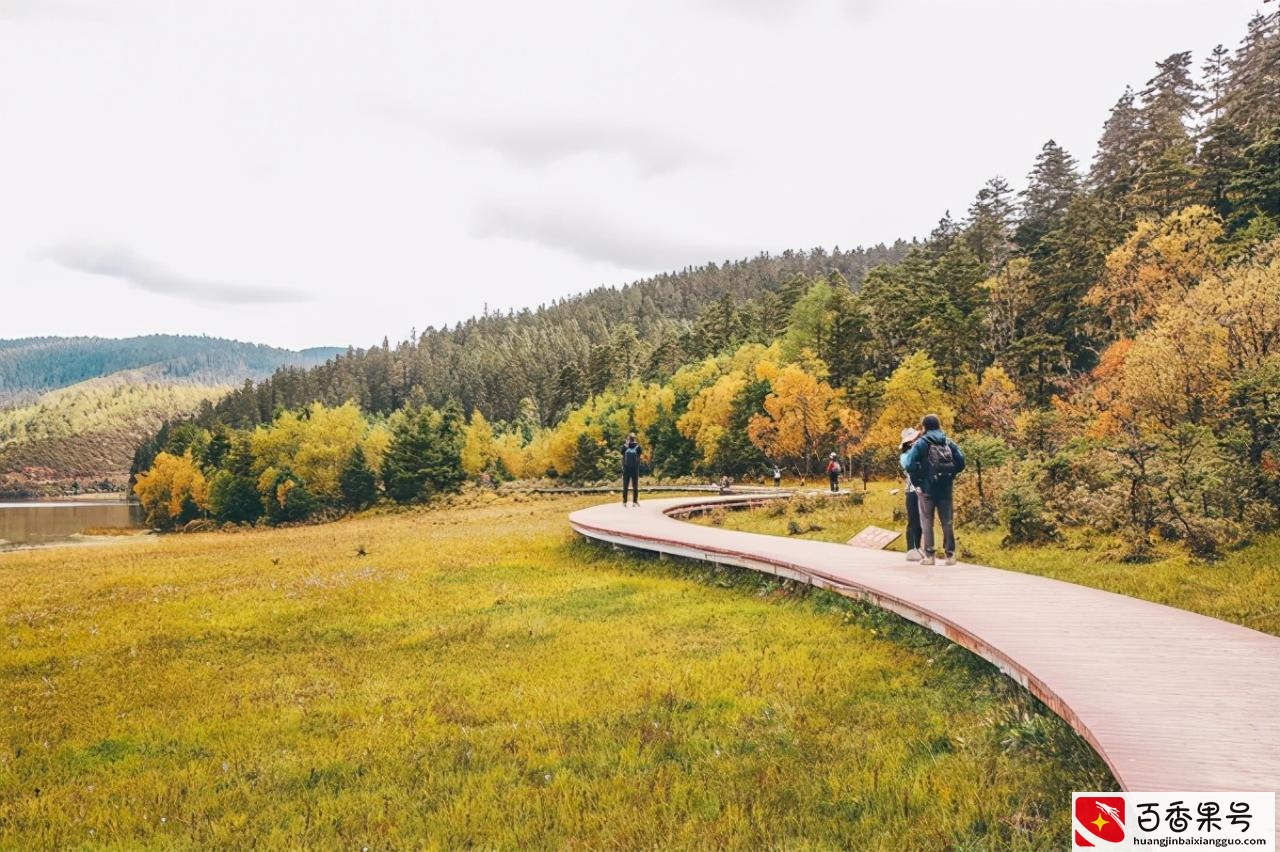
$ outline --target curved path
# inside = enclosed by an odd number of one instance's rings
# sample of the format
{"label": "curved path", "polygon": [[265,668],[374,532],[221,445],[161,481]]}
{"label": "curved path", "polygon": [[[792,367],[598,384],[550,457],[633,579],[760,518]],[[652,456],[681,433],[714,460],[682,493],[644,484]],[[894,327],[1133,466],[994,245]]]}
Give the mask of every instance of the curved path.
{"label": "curved path", "polygon": [[989,660],[1051,707],[1092,745],[1124,789],[1136,791],[1275,791],[1280,788],[1280,638],[1182,610],[1047,578],[967,564],[927,567],[905,561],[900,553],[860,549],[838,544],[739,532],[681,522],[675,518],[711,507],[754,505],[768,498],[758,496],[703,496],[647,501],[638,509],[612,504],[573,512],[569,521],[577,533],[605,542],[750,569],[794,579],[869,602],[923,625]]}

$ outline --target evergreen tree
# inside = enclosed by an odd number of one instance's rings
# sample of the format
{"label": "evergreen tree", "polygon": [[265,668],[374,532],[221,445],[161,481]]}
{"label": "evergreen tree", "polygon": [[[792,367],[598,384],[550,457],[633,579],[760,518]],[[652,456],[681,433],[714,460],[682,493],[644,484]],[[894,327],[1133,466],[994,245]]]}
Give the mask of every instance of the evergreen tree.
{"label": "evergreen tree", "polygon": [[267,522],[274,524],[305,521],[320,508],[319,502],[299,477],[287,468],[280,471],[272,481],[263,501]]}
{"label": "evergreen tree", "polygon": [[1191,52],[1174,53],[1157,63],[1157,73],[1148,81],[1142,93],[1142,146],[1150,146],[1152,154],[1157,156],[1170,146],[1178,145],[1190,138],[1189,126],[1200,112],[1200,88],[1193,78]]}
{"label": "evergreen tree", "polygon": [[1129,86],[1112,108],[1103,130],[1089,175],[1090,188],[1111,200],[1124,198],[1131,191],[1137,167],[1136,155],[1142,132],[1141,115],[1136,103],[1135,95]]}
{"label": "evergreen tree", "polygon": [[1240,169],[1234,174],[1228,188],[1228,195],[1236,211],[1232,219],[1232,226],[1237,229],[1245,226],[1254,217],[1261,214],[1275,220],[1280,219],[1280,122],[1273,126],[1254,143],[1244,150]]}
{"label": "evergreen tree", "polygon": [[1212,50],[1202,65],[1202,85],[1203,99],[1200,111],[1202,119],[1206,125],[1210,125],[1221,117],[1223,110],[1223,99],[1226,93],[1229,80],[1231,53],[1222,44],[1218,44]]}
{"label": "evergreen tree", "polygon": [[730,410],[729,423],[717,444],[714,456],[717,462],[718,473],[738,477],[761,472],[766,461],[757,447],[752,443],[748,429],[752,417],[763,411],[764,400],[773,389],[768,381],[757,380],[747,384],[734,400]]}
{"label": "evergreen tree", "polygon": [[209,510],[214,519],[221,523],[251,523],[257,520],[263,513],[262,501],[252,480],[225,470],[220,470],[209,483]]}
{"label": "evergreen tree", "polygon": [[577,435],[572,466],[569,475],[570,480],[576,483],[594,482],[607,476],[604,469],[609,453],[609,448],[603,439],[585,431]]}
{"label": "evergreen tree", "polygon": [[356,510],[365,508],[377,500],[377,482],[376,475],[368,465],[363,447],[357,444],[340,476],[340,488],[344,504]]}
{"label": "evergreen tree", "polygon": [[562,366],[557,374],[555,391],[552,400],[552,409],[554,417],[558,420],[564,416],[568,411],[587,399],[583,387],[583,378],[581,370],[575,361],[569,361]]}
{"label": "evergreen tree", "polygon": [[1249,22],[1247,33],[1231,62],[1228,78],[1218,105],[1223,119],[1240,131],[1247,144],[1253,140],[1280,115],[1280,76],[1276,70],[1280,63],[1280,11],[1266,15],[1258,14]]}
{"label": "evergreen tree", "polygon": [[391,424],[392,438],[384,457],[381,471],[385,493],[392,499],[400,503],[414,502],[428,496],[429,471],[428,467],[433,445],[438,437],[434,422],[437,414],[429,407],[405,409],[402,416]]}
{"label": "evergreen tree", "polygon": [[964,240],[968,247],[989,272],[995,272],[1007,259],[1011,250],[1011,239],[1016,213],[1012,189],[1002,177],[997,176],[988,180],[979,192],[969,208],[965,225]]}
{"label": "evergreen tree", "polygon": [[1022,218],[1015,233],[1015,242],[1024,249],[1028,249],[1059,222],[1071,200],[1080,189],[1080,180],[1075,159],[1052,139],[1044,144],[1028,177],[1028,186],[1022,192]]}

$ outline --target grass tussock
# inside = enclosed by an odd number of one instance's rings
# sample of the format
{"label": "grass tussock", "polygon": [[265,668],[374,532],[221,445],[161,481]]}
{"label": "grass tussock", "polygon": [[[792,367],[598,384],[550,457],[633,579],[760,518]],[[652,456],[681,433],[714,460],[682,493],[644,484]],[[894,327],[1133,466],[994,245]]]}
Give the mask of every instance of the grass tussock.
{"label": "grass tussock", "polygon": [[0,848],[104,847],[119,848],[652,848],[1061,848],[1066,841],[1071,789],[1103,789],[1110,783],[1098,760],[1063,725],[985,663],[918,628],[873,609],[776,579],[678,561],[662,562],[572,540],[564,515],[596,499],[486,499],[433,510],[368,515],[321,527],[176,536],[80,551],[37,551],[0,555]]}

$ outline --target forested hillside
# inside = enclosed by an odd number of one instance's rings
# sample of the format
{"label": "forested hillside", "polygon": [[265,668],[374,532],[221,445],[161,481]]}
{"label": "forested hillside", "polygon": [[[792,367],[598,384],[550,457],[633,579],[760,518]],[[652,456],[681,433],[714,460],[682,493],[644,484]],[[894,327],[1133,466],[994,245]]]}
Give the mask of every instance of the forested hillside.
{"label": "forested hillside", "polygon": [[414,387],[435,407],[451,399],[492,419],[531,418],[543,426],[557,422],[569,410],[610,385],[636,378],[651,380],[668,376],[681,364],[719,352],[743,335],[766,340],[785,326],[789,309],[811,278],[829,276],[855,288],[870,267],[899,260],[911,245],[900,241],[891,246],[827,251],[820,248],[704,266],[661,275],[620,288],[605,287],[537,309],[485,314],[449,328],[429,328],[412,340],[347,353],[315,370],[281,369],[271,379],[233,393],[217,407],[216,418],[240,426],[269,421],[279,407],[297,408],[317,400],[337,405],[351,398],[371,413],[388,413],[404,405]]}
{"label": "forested hillside", "polygon": [[155,335],[122,339],[42,337],[0,341],[0,406],[29,402],[41,393],[125,370],[147,369],[147,379],[159,383],[178,381],[210,385],[239,383],[247,377],[260,378],[285,365],[305,367],[319,364],[342,350],[333,348],[312,349],[299,352],[230,340],[193,336]]}
{"label": "forested hillside", "polygon": [[152,515],[172,523],[209,513],[219,520],[298,519],[323,506],[360,506],[379,498],[414,501],[457,487],[461,473],[484,480],[547,477],[591,482],[616,475],[618,443],[632,429],[641,437],[649,472],[662,476],[755,476],[774,462],[811,476],[829,451],[862,476],[897,476],[899,432],[931,410],[959,437],[971,460],[959,504],[967,522],[1005,525],[1011,542],[1052,540],[1063,526],[1089,526],[1122,535],[1125,559],[1148,559],[1157,535],[1209,557],[1259,531],[1280,525],[1280,14],[1255,16],[1238,50],[1215,49],[1197,73],[1188,51],[1163,58],[1141,90],[1126,89],[1113,107],[1088,169],[1051,139],[1040,149],[1021,192],[995,176],[979,189],[960,220],[945,216],[924,242],[848,254],[814,252],[707,267],[512,315],[483,317],[400,345],[350,353],[314,371],[288,370],[230,395],[194,423],[166,430],[139,453]]}
{"label": "forested hillside", "polygon": [[167,420],[189,416],[227,391],[228,387],[180,383],[161,384],[149,380],[146,371],[126,371],[46,393],[30,405],[0,410],[0,495],[29,496],[56,490],[78,489],[82,490],[125,489],[134,450]]}

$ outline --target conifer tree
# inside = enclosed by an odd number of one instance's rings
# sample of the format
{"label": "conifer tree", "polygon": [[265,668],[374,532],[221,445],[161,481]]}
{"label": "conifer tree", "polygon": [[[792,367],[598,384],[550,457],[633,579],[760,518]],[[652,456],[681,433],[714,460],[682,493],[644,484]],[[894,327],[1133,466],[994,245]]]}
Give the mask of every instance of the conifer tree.
{"label": "conifer tree", "polygon": [[377,498],[377,483],[375,474],[368,465],[363,447],[357,444],[340,476],[340,488],[344,503],[351,508],[359,510],[371,505]]}
{"label": "conifer tree", "polygon": [[1080,179],[1075,158],[1050,138],[1043,146],[1028,177],[1028,186],[1022,192],[1022,218],[1017,228],[1015,240],[1023,249],[1030,248],[1061,219],[1073,197],[1080,189]]}
{"label": "conifer tree", "polygon": [[1112,108],[1101,135],[1090,172],[1089,182],[1092,189],[1109,199],[1121,199],[1131,191],[1137,167],[1137,149],[1142,131],[1141,118],[1134,94],[1129,86]]}
{"label": "conifer tree", "polygon": [[994,176],[982,187],[969,208],[965,224],[964,239],[969,248],[989,272],[994,272],[1007,260],[1011,250],[1011,240],[1016,212],[1012,189],[1002,177]]}

